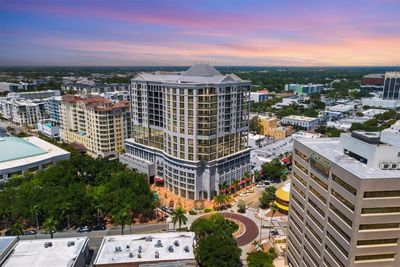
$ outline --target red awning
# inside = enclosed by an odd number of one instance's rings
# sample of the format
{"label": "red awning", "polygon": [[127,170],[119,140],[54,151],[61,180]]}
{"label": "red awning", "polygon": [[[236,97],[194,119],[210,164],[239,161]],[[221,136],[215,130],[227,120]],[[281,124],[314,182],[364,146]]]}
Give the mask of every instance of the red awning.
{"label": "red awning", "polygon": [[286,157],[281,160],[284,164],[288,164],[292,162],[291,161],[288,157]]}
{"label": "red awning", "polygon": [[240,180],[239,184],[244,184],[246,182],[243,178],[243,180]]}
{"label": "red awning", "polygon": [[156,182],[164,182],[164,178],[160,177],[155,177],[154,180]]}

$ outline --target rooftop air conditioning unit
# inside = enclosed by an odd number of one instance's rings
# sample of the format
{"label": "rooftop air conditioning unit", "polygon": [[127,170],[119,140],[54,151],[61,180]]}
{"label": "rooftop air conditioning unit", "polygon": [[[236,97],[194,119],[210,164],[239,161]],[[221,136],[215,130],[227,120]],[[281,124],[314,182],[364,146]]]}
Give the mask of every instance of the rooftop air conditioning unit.
{"label": "rooftop air conditioning unit", "polygon": [[156,251],[155,254],[155,258],[158,259],[159,257],[159,252]]}
{"label": "rooftop air conditioning unit", "polygon": [[184,249],[184,250],[186,253],[190,252],[189,246],[185,246]]}
{"label": "rooftop air conditioning unit", "polygon": [[68,247],[73,246],[75,245],[75,241],[68,241],[67,244]]}
{"label": "rooftop air conditioning unit", "polygon": [[44,245],[45,248],[52,247],[53,243],[52,245],[52,242],[45,242]]}

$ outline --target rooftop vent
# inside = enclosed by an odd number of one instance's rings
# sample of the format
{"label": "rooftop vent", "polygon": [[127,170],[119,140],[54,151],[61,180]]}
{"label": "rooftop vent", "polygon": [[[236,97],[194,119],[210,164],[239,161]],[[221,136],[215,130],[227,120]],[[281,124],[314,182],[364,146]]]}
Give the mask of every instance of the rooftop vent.
{"label": "rooftop vent", "polygon": [[129,249],[131,247],[128,245],[126,245],[126,249]]}
{"label": "rooftop vent", "polygon": [[159,252],[156,251],[155,254],[155,258],[158,259],[159,257]]}
{"label": "rooftop vent", "polygon": [[175,245],[173,246],[179,247],[179,241],[177,240],[175,240],[173,244]]}
{"label": "rooftop vent", "polygon": [[52,242],[45,242],[44,245],[45,248],[52,247],[53,246]]}
{"label": "rooftop vent", "polygon": [[174,249],[172,245],[168,246],[168,251],[172,253],[173,251],[174,253]]}
{"label": "rooftop vent", "polygon": [[142,246],[139,246],[138,249],[138,253],[142,253]]}
{"label": "rooftop vent", "polygon": [[122,251],[121,247],[120,246],[116,247],[118,246],[115,247],[115,252],[119,252]]}
{"label": "rooftop vent", "polygon": [[161,240],[158,240],[156,244],[155,243],[155,247],[163,247]]}
{"label": "rooftop vent", "polygon": [[133,253],[131,251],[129,254],[129,258],[133,258]]}
{"label": "rooftop vent", "polygon": [[190,252],[189,246],[185,246],[184,249],[184,250],[186,253]]}
{"label": "rooftop vent", "polygon": [[75,241],[68,241],[67,244],[68,247],[73,246],[75,245]]}
{"label": "rooftop vent", "polygon": [[152,237],[150,236],[146,236],[145,239],[146,242],[151,242],[152,241]]}
{"label": "rooftop vent", "polygon": [[137,254],[137,258],[142,258],[141,254],[139,254],[141,253]]}

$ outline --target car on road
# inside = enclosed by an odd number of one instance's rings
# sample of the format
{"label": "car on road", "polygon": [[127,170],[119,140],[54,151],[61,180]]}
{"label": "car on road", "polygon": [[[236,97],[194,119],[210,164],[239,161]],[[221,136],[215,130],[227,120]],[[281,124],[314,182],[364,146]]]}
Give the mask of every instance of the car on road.
{"label": "car on road", "polygon": [[91,231],[91,227],[87,226],[82,226],[77,228],[77,232],[81,233],[84,232],[89,232]]}
{"label": "car on road", "polygon": [[25,232],[24,230],[24,235],[36,235],[37,233],[37,231],[35,230],[26,230]]}
{"label": "car on road", "polygon": [[102,225],[97,225],[92,228],[93,231],[97,231],[106,230],[106,226]]}

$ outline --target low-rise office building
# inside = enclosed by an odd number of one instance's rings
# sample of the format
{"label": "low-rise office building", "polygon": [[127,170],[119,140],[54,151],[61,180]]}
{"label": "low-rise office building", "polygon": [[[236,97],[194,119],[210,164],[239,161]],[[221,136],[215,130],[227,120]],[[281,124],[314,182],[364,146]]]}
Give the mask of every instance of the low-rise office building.
{"label": "low-rise office building", "polygon": [[17,91],[34,89],[37,86],[34,84],[26,83],[22,82],[18,83],[0,82],[0,91],[4,91],[13,92]]}
{"label": "low-rise office building", "polygon": [[319,118],[309,117],[303,116],[292,115],[284,117],[281,119],[281,123],[284,125],[292,125],[292,126],[307,130],[309,130],[315,128],[319,123]]}
{"label": "low-rise office building", "polygon": [[323,91],[324,86],[321,84],[286,84],[285,86],[285,90],[288,91],[292,91],[297,94],[300,95],[307,95],[311,93],[318,93],[322,91]]}
{"label": "low-rise office building", "polygon": [[329,266],[352,267],[394,267],[400,265],[400,147],[400,131],[395,127],[381,132],[356,132],[343,134],[338,138],[303,139],[295,140],[293,158],[293,170],[290,195],[288,233],[288,258],[289,266]]}
{"label": "low-rise office building", "polygon": [[98,93],[98,94],[110,92],[121,91],[128,91],[129,89],[129,84],[95,84],[75,83],[70,83],[66,84],[61,86],[61,87],[63,91],[73,91],[78,94],[87,94]]}
{"label": "low-rise office building", "polygon": [[4,267],[24,267],[28,266],[33,267],[43,267],[47,266],[60,267],[82,267],[87,266],[90,256],[87,237],[71,237],[69,238],[43,239],[31,240],[20,240],[13,248],[1,266]]}
{"label": "low-rise office building", "polygon": [[280,120],[278,118],[274,117],[269,117],[259,116],[261,125],[262,125],[263,129],[263,134],[276,140],[281,140],[285,138],[291,134],[293,129],[291,128],[293,127],[285,127],[279,126],[279,124]]}
{"label": "low-rise office building", "polygon": [[269,92],[265,90],[264,91],[252,92],[250,92],[250,101],[254,103],[257,103],[268,100],[269,96]]}
{"label": "low-rise office building", "polygon": [[14,175],[19,175],[26,171],[34,171],[42,169],[52,165],[58,161],[69,159],[70,153],[37,137],[32,136],[32,137],[21,138],[15,137],[0,137],[0,182],[5,182]]}
{"label": "low-rise office building", "polygon": [[118,236],[108,236],[104,237],[93,265],[96,267],[106,267],[110,266],[117,267],[157,266],[197,266],[194,254],[195,236],[193,232],[178,232],[174,233],[142,234]]}

